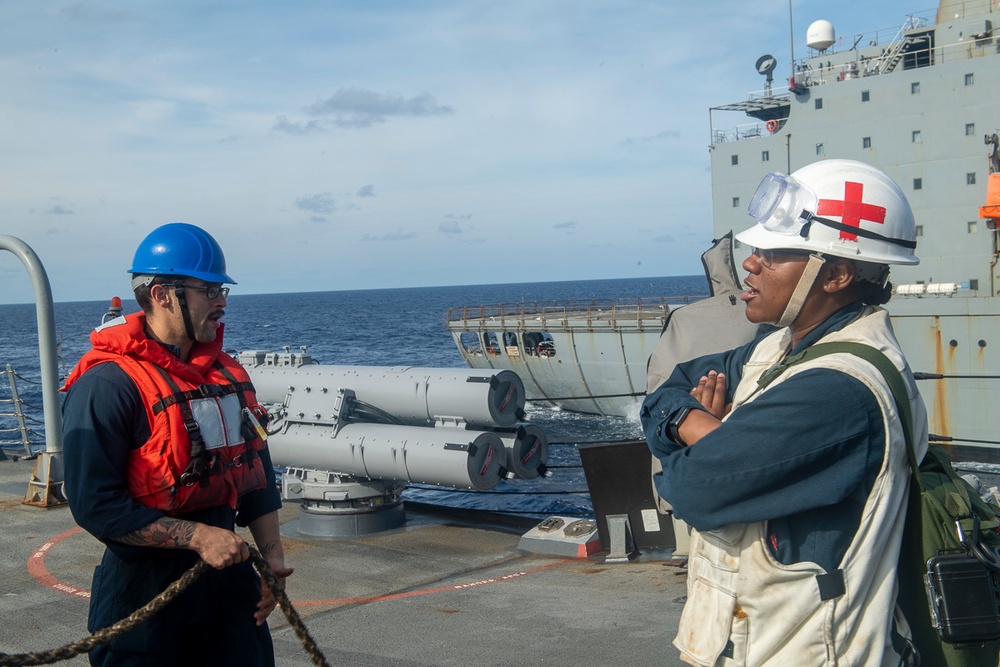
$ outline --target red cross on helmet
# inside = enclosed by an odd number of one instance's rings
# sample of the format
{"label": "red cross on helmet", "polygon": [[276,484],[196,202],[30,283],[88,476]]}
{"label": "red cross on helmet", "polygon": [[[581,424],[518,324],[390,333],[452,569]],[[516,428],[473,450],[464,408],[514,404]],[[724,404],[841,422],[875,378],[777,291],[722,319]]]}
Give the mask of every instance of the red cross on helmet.
{"label": "red cross on helmet", "polygon": [[896,183],[884,173],[868,164],[852,160],[828,159],[811,164],[788,175],[770,173],[765,176],[751,200],[748,211],[757,222],[753,227],[736,235],[736,239],[747,245],[764,249],[801,249],[878,264],[917,264],[914,216],[906,198]]}

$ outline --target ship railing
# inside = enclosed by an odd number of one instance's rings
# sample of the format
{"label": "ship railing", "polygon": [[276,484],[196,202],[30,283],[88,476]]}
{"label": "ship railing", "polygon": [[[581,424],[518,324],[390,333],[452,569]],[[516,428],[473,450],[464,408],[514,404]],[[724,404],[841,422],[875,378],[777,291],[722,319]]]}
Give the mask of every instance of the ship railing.
{"label": "ship railing", "polygon": [[[712,145],[728,142],[757,138],[764,136],[770,136],[773,132],[769,130],[765,122],[756,122],[752,123],[740,124],[732,128],[725,130],[717,129],[712,132]],[[787,120],[787,117],[773,119],[779,128],[783,122]]]}
{"label": "ship railing", "polygon": [[0,455],[3,449],[20,447],[25,458],[35,455],[37,449],[44,448],[44,436],[41,441],[37,441],[38,434],[30,427],[28,423],[43,423],[28,414],[24,408],[31,407],[21,399],[17,386],[17,379],[31,383],[31,381],[18,375],[11,365],[7,364],[2,374],[6,376],[9,389],[9,397],[0,396],[0,449]]}
{"label": "ship railing", "polygon": [[703,299],[703,294],[671,297],[626,298],[602,300],[558,301],[470,306],[449,308],[447,316],[447,326],[452,329],[509,329],[516,328],[582,325],[588,328],[611,328],[633,326],[640,329],[652,326],[662,327],[671,307],[685,305]]}

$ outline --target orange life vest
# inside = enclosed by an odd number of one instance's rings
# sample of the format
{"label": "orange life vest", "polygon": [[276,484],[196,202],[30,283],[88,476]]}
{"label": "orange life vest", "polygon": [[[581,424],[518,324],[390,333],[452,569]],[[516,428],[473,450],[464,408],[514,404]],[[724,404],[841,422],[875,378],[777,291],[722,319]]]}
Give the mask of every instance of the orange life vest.
{"label": "orange life vest", "polygon": [[118,364],[134,382],[142,399],[152,434],[143,445],[129,453],[127,478],[130,493],[137,502],[176,515],[211,506],[227,505],[235,509],[240,495],[266,486],[266,477],[258,452],[266,446],[252,417],[265,414],[257,402],[253,387],[244,367],[222,351],[223,329],[212,343],[195,343],[187,364],[145,336],[145,314],[137,313],[107,322],[91,334],[92,350],[85,354],[70,375],[63,389],[67,390],[84,372],[96,365],[110,362]]}

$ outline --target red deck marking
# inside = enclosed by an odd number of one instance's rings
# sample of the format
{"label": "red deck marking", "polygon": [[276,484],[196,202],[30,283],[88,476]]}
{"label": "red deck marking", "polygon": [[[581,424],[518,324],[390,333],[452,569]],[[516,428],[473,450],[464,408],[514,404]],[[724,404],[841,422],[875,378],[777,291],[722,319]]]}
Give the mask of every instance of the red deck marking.
{"label": "red deck marking", "polygon": [[[408,591],[399,593],[375,596],[304,601],[293,601],[294,606],[303,607],[360,604],[398,599],[451,591],[457,591],[511,580],[580,561],[576,559],[565,559],[545,565],[504,575],[462,584],[458,584]],[[87,589],[81,589],[63,582],[48,572],[44,562],[46,553],[62,541],[82,530],[78,525],[45,542],[32,554],[27,563],[28,571],[35,580],[42,585],[74,597],[89,599],[92,593]]]}
{"label": "red deck marking", "polygon": [[576,559],[565,559],[559,561],[527,570],[520,571],[509,574],[462,584],[458,584],[408,591],[399,593],[375,596],[322,600],[300,601],[293,603],[298,607],[304,607],[334,605],[361,604],[405,598],[437,593],[463,590],[490,584],[503,582],[555,568],[571,563],[580,562]]}
{"label": "red deck marking", "polygon": [[48,572],[44,562],[46,553],[56,545],[82,529],[78,526],[66,531],[42,544],[32,555],[27,562],[27,568],[32,577],[39,583],[45,586],[74,597],[90,599],[90,591],[86,589],[81,589],[63,582]]}

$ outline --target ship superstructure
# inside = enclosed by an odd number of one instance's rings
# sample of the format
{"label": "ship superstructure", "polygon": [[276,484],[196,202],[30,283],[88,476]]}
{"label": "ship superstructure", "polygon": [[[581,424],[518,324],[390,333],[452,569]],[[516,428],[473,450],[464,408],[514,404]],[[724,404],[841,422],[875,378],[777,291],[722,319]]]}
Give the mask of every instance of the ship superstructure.
{"label": "ship superstructure", "polygon": [[[751,226],[746,205],[767,172],[787,173],[820,159],[845,158],[865,161],[887,172],[902,188],[916,213],[919,266],[894,266],[891,278],[897,289],[887,308],[930,411],[932,433],[958,445],[986,445],[1000,456],[1000,439],[995,436],[987,400],[1000,378],[1000,275],[996,221],[980,216],[990,174],[1000,169],[1000,13],[989,0],[942,1],[937,10],[902,16],[898,26],[869,33],[838,37],[831,21],[815,21],[806,33],[806,57],[782,66],[770,53],[757,58],[756,70],[767,78],[763,90],[709,110],[714,239]],[[634,416],[644,390],[641,374],[669,311],[647,320],[619,307],[596,318],[585,312],[568,331],[569,317],[499,309],[495,311],[453,308],[447,325],[467,362],[475,368],[512,368],[523,377],[529,400],[548,397],[567,410]],[[749,249],[734,247],[737,264]]]}
{"label": "ship superstructure", "polygon": [[[990,173],[999,169],[997,132],[1000,122],[1000,15],[989,1],[954,3],[944,0],[936,13],[908,15],[897,29],[837,38],[831,22],[815,21],[808,30],[808,57],[793,63],[786,86],[774,84],[739,101],[710,109],[713,215],[715,235],[745,229],[753,222],[745,210],[760,179],[768,172],[788,172],[825,158],[849,158],[871,163],[889,174],[904,190],[916,216],[919,265],[892,267],[895,294],[888,305],[895,329],[913,370],[927,379],[919,385],[931,412],[931,433],[977,444],[996,445],[987,401],[1000,373],[996,355],[1000,344],[1000,307],[996,224],[979,216]],[[757,63],[762,74],[773,68],[764,56]]]}

